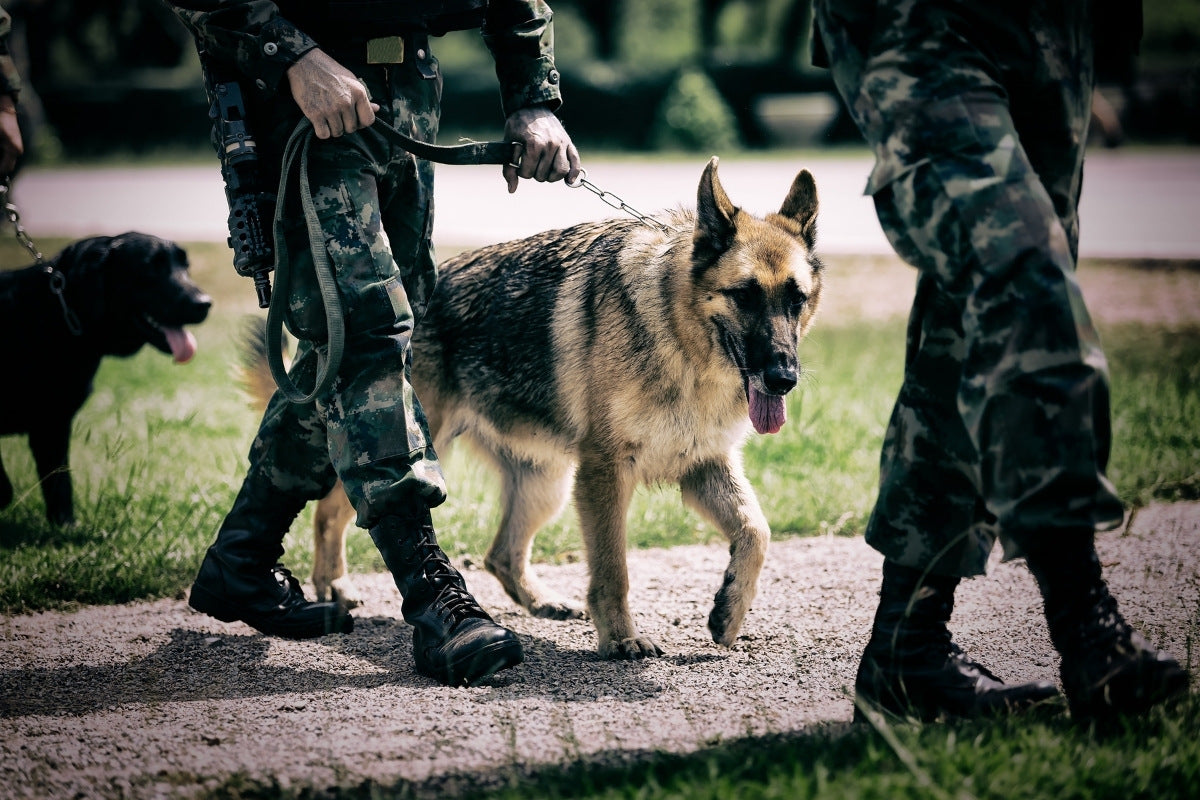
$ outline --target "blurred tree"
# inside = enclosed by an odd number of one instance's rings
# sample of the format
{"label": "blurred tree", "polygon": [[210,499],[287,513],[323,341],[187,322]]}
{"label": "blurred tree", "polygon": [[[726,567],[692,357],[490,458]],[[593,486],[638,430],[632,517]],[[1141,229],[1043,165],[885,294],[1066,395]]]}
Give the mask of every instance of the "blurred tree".
{"label": "blurred tree", "polygon": [[99,75],[117,77],[132,70],[147,68],[169,68],[178,66],[192,47],[190,35],[170,10],[157,0],[21,0],[22,12],[27,18],[31,71],[44,83],[94,79]]}

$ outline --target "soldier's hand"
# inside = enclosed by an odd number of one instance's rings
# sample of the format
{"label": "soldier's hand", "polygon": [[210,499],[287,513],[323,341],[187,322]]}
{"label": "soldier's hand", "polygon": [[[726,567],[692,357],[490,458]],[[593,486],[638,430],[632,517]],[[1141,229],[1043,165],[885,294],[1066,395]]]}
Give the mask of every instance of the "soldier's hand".
{"label": "soldier's hand", "polygon": [[23,142],[18,123],[15,102],[11,94],[2,94],[0,98],[0,180],[9,177],[15,168],[17,159],[23,154]]}
{"label": "soldier's hand", "polygon": [[289,68],[286,73],[293,96],[301,111],[310,121],[318,138],[325,139],[351,133],[373,124],[379,106],[371,101],[365,86],[356,76],[319,48],[305,54]]}
{"label": "soldier's hand", "polygon": [[533,107],[515,111],[507,118],[505,126],[505,141],[522,143],[523,151],[519,167],[510,163],[502,168],[510,193],[515,192],[519,184],[519,178],[532,178],[540,182],[553,182],[566,178],[570,184],[575,182],[581,172],[581,160],[575,146],[556,115],[546,107]]}

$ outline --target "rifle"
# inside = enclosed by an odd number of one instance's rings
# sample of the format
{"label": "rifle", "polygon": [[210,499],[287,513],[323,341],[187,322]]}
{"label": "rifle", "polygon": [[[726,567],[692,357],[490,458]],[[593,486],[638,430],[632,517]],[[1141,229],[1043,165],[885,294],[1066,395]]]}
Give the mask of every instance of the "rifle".
{"label": "rifle", "polygon": [[201,50],[200,56],[206,93],[210,103],[209,116],[212,121],[211,141],[220,162],[229,212],[227,223],[230,233],[226,243],[233,251],[233,265],[238,274],[253,279],[260,308],[269,308],[271,295],[271,277],[275,255],[272,232],[272,221],[275,211],[276,193],[266,180],[260,165],[257,144],[248,126],[242,89],[236,77],[216,67]]}

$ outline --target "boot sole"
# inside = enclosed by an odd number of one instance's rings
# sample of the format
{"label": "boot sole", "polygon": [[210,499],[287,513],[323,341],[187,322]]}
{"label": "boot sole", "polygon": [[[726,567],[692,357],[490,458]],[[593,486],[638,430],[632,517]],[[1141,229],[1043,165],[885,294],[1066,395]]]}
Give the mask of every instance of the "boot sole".
{"label": "boot sole", "polygon": [[518,665],[524,661],[523,648],[518,640],[493,642],[468,655],[449,663],[441,670],[426,664],[417,663],[418,672],[449,686],[475,686],[501,671]]}
{"label": "boot sole", "polygon": [[321,622],[298,622],[289,624],[246,613],[241,609],[198,585],[193,585],[189,597],[188,604],[193,609],[224,622],[242,622],[266,635],[299,640],[317,638],[330,633],[349,633],[353,631],[354,618],[346,612],[340,612],[335,615],[326,615]]}

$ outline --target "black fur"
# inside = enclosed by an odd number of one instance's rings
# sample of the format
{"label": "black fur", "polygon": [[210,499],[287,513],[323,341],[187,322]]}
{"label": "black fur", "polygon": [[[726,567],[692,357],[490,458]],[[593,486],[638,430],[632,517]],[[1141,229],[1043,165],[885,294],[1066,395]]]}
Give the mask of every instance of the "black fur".
{"label": "black fur", "polygon": [[[28,435],[50,522],[67,525],[75,520],[68,457],[72,420],[92,392],[94,377],[104,356],[129,357],[148,344],[165,353],[173,352],[162,327],[177,328],[205,321],[212,301],[189,277],[186,253],[175,243],[146,234],[131,232],[118,236],[93,237],[74,243],[44,264],[0,272],[0,369],[6,389],[0,393],[0,435]],[[0,463],[0,508],[9,506],[13,497],[13,486]],[[62,280],[61,300],[51,289],[49,266]]]}

